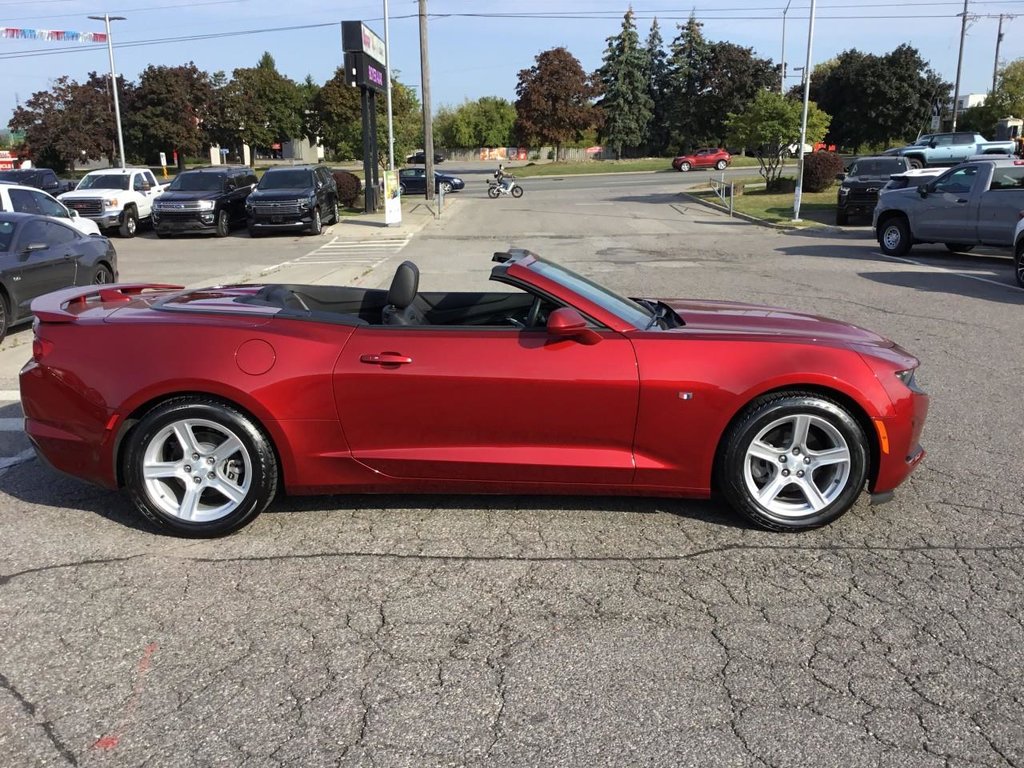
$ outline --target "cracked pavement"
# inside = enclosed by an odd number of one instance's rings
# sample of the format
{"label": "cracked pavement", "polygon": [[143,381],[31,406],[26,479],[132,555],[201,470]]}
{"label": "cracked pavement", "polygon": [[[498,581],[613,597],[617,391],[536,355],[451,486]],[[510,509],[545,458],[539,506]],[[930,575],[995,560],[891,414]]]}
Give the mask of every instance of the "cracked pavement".
{"label": "cracked pavement", "polygon": [[[425,266],[425,279],[459,267],[438,261],[447,247],[489,254],[502,240],[533,248],[628,293],[734,298],[829,314],[888,334],[923,360],[920,381],[932,396],[924,463],[889,504],[873,508],[864,501],[828,528],[793,536],[754,530],[716,502],[592,497],[367,496],[281,499],[244,531],[222,540],[186,541],[159,535],[135,516],[127,498],[56,476],[34,460],[0,474],[0,764],[4,766],[608,766],[712,766],[952,768],[1024,765],[1024,483],[1019,449],[1021,374],[1019,315],[1024,293],[874,257],[866,237],[782,233],[725,221],[696,208],[646,219],[642,202],[623,206],[623,219],[586,217],[592,230],[555,238],[560,202],[532,190],[478,247],[464,244],[481,223],[473,206],[419,236],[401,255]],[[1001,261],[953,257],[925,248],[912,254],[928,264],[1000,271]],[[687,239],[683,253],[666,235]]]}

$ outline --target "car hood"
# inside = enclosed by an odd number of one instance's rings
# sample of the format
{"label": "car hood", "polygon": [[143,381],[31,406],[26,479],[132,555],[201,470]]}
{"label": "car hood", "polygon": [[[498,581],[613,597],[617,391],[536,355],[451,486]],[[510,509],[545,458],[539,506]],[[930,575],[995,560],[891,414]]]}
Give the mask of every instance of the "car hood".
{"label": "car hood", "polygon": [[851,324],[829,318],[768,306],[731,302],[668,299],[662,301],[679,314],[686,323],[680,330],[689,333],[705,333],[718,335],[770,337],[783,340],[817,341],[845,346],[859,346],[894,347],[893,342],[873,332]]}
{"label": "car hood", "polygon": [[889,181],[892,174],[887,173],[876,175],[864,175],[846,178],[842,181],[843,186],[872,185]]}
{"label": "car hood", "polygon": [[107,197],[112,198],[120,195],[127,194],[130,190],[118,189],[113,189],[91,188],[93,189],[74,190],[63,193],[57,197],[61,200],[66,200]]}
{"label": "car hood", "polygon": [[314,195],[314,188],[308,187],[304,189],[280,189],[266,190],[254,189],[251,193],[249,199],[255,201],[255,200],[266,201],[291,201],[308,198]]}
{"label": "car hood", "polygon": [[217,191],[174,191],[168,190],[159,195],[162,202],[214,200],[224,193]]}

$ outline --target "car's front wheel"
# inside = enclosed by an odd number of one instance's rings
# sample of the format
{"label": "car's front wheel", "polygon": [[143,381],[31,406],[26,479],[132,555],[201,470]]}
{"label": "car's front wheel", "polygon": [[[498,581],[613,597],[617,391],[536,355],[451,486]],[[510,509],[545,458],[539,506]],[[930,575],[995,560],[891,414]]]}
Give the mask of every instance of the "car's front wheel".
{"label": "car's front wheel", "polygon": [[215,232],[216,236],[221,238],[228,237],[230,233],[230,226],[229,215],[226,210],[221,210],[217,215]]}
{"label": "car's front wheel", "polygon": [[450,182],[441,182],[439,189],[445,194],[449,194],[452,190],[452,186]]}
{"label": "car's front wheel", "polygon": [[113,274],[110,268],[100,263],[96,268],[93,274],[92,284],[109,284],[114,282]]}
{"label": "car's front wheel", "polygon": [[887,220],[879,226],[878,235],[878,240],[881,249],[886,255],[901,256],[909,252],[912,245],[911,237],[908,223],[901,215]]}
{"label": "car's front wheel", "polygon": [[1013,263],[1015,276],[1018,286],[1024,289],[1024,239],[1016,245]]}
{"label": "car's front wheel", "polygon": [[717,170],[721,171],[725,169],[728,165],[727,161],[723,160],[719,160],[715,166]]}
{"label": "car's front wheel", "polygon": [[864,487],[869,461],[869,445],[864,430],[848,410],[836,402],[815,394],[803,392],[783,392],[762,397],[751,404],[729,430],[719,457],[718,474],[720,489],[730,504],[760,526],[778,531],[797,531],[821,526],[839,517],[853,506]]}
{"label": "car's front wheel", "polygon": [[309,233],[313,235],[320,235],[323,230],[323,225],[319,207],[313,209],[312,214],[312,221],[309,227]]}
{"label": "car's front wheel", "polygon": [[138,213],[134,207],[129,206],[123,213],[122,223],[120,224],[119,231],[120,236],[124,238],[133,238],[137,233],[139,224]]}
{"label": "car's front wheel", "polygon": [[688,172],[691,168],[691,164],[685,161],[679,164],[679,171],[684,172]]}
{"label": "car's front wheel", "polygon": [[226,534],[247,524],[271,503],[277,489],[278,468],[275,454],[268,437],[256,423],[232,406],[209,398],[189,397],[167,401],[147,413],[129,434],[124,455],[124,478],[130,495],[138,510],[152,522],[179,535],[191,537],[210,537]]}

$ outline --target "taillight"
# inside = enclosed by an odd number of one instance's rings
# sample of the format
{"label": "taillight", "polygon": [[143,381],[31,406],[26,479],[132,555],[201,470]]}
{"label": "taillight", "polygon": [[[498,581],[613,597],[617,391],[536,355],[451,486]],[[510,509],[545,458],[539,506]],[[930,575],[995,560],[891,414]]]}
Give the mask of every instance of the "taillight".
{"label": "taillight", "polygon": [[51,352],[54,346],[52,341],[44,339],[40,336],[41,325],[38,317],[33,320],[33,331],[32,354],[33,360],[38,361]]}

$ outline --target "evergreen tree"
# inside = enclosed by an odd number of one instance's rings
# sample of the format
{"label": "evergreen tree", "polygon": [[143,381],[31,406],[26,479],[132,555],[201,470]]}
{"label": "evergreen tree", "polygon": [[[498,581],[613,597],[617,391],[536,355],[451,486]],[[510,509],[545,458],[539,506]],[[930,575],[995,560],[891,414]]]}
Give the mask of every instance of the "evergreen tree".
{"label": "evergreen tree", "polygon": [[645,50],[647,83],[647,89],[652,105],[652,118],[648,125],[647,146],[648,152],[652,154],[661,154],[667,151],[669,139],[667,121],[668,63],[658,22],[656,17],[652,23],[646,42]]}
{"label": "evergreen tree", "polygon": [[670,145],[673,149],[686,150],[707,142],[708,137],[706,127],[702,125],[694,109],[698,100],[706,91],[711,54],[710,47],[701,30],[702,25],[692,13],[685,26],[678,25],[679,33],[670,46],[667,77],[667,118]]}
{"label": "evergreen tree", "polygon": [[604,111],[604,123],[599,135],[603,141],[614,149],[617,157],[621,157],[624,148],[635,149],[644,143],[653,112],[653,102],[648,92],[649,85],[645,51],[641,47],[634,20],[634,14],[631,7],[624,16],[621,30],[618,35],[608,38],[602,66],[595,74],[594,80],[600,84],[603,95],[597,106]]}

